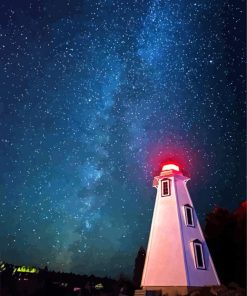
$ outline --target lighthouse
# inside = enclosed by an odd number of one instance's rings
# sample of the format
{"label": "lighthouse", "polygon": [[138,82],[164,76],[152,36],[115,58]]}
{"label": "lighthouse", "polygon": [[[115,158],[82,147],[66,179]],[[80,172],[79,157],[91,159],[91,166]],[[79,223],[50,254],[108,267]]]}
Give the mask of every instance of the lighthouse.
{"label": "lighthouse", "polygon": [[155,205],[144,268],[141,283],[142,291],[154,291],[159,290],[162,295],[185,295],[191,289],[208,286],[216,286],[220,284],[217,274],[202,231],[191,199],[186,184],[189,178],[185,176],[177,165],[173,164],[168,164],[163,166],[160,175],[154,178],[153,185],[157,190]]}

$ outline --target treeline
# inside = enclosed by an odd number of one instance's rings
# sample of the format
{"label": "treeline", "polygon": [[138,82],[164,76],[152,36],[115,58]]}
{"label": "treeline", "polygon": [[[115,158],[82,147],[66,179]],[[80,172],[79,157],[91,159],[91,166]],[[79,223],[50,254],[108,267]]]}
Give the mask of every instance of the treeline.
{"label": "treeline", "polygon": [[223,284],[227,284],[234,282],[242,287],[246,288],[246,219],[247,201],[241,203],[240,207],[233,212],[229,212],[228,210],[221,208],[215,208],[212,212],[207,215],[205,224],[204,233],[210,252],[220,279]]}
{"label": "treeline", "polygon": [[42,269],[22,266],[23,267],[17,267],[11,264],[0,262],[0,296],[52,296],[56,295],[63,296],[112,296],[133,295],[134,290],[133,285],[128,279],[121,275],[117,280],[105,277],[103,278],[92,275],[88,276],[69,273],[50,271],[46,268]]}

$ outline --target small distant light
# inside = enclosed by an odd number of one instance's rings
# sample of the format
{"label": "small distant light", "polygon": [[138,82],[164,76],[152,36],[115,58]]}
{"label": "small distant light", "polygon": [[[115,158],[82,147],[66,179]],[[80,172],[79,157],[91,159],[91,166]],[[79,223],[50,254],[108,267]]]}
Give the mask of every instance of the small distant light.
{"label": "small distant light", "polygon": [[95,285],[95,289],[98,290],[105,288],[104,287],[102,283],[97,284]]}
{"label": "small distant light", "polygon": [[73,290],[74,292],[79,291],[81,291],[81,288],[79,287],[74,287]]}
{"label": "small distant light", "polygon": [[164,165],[162,168],[162,171],[171,170],[179,171],[180,170],[178,166],[174,164],[166,164],[168,165]]}

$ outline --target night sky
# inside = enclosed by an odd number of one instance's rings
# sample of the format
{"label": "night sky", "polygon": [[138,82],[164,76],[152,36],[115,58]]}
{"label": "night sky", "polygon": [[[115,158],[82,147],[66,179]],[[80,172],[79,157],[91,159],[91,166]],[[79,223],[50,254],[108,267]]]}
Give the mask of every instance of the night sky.
{"label": "night sky", "polygon": [[245,0],[163,0],[131,0],[127,1],[101,0],[2,0],[0,6],[0,84],[0,259],[10,263],[32,265],[69,272],[115,277],[122,273],[131,276],[135,257],[140,246],[146,247],[154,204],[156,191],[152,187],[153,177],[159,173],[163,161],[176,161],[191,179],[189,189],[201,223],[205,222],[205,215],[217,205],[233,211],[245,197]]}

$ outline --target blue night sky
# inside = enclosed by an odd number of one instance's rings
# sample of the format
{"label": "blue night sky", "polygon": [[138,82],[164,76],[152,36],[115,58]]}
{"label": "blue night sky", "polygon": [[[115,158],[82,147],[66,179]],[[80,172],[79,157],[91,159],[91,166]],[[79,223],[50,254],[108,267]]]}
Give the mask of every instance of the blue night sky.
{"label": "blue night sky", "polygon": [[153,177],[158,174],[163,161],[176,160],[191,178],[189,189],[201,223],[205,222],[205,215],[217,205],[233,211],[245,197],[245,1],[241,0],[149,0],[53,0],[2,0],[0,6],[0,101],[0,259],[10,263],[34,265],[51,269],[86,274],[117,276],[121,273],[131,276],[135,257],[140,246],[146,247],[156,192],[151,186]]}

